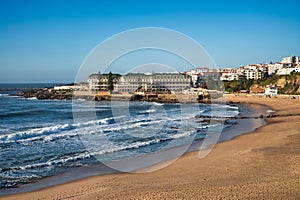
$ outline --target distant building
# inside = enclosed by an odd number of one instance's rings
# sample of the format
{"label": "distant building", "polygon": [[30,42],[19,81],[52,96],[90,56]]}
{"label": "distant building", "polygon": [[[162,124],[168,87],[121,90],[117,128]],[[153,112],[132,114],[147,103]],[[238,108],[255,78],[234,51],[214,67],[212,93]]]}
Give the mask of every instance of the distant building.
{"label": "distant building", "polygon": [[237,67],[236,72],[240,78],[241,77],[244,76],[244,66],[238,68]]}
{"label": "distant building", "polygon": [[184,72],[184,74],[190,75],[192,80],[193,87],[198,87],[200,86],[209,80],[214,81],[219,81],[220,79],[221,73],[220,75],[220,70],[216,69],[212,69],[205,67],[200,67],[191,70],[187,72]]}
{"label": "distant building", "polygon": [[268,75],[270,76],[275,74],[280,70],[283,68],[283,64],[278,62],[275,62],[277,63],[267,64],[268,71]]}
{"label": "distant building", "polygon": [[193,87],[197,87],[198,76],[199,76],[201,75],[197,73],[196,69],[193,69],[187,72],[184,72],[184,74],[186,74],[190,76],[192,81],[192,85]]}
{"label": "distant building", "polygon": [[262,75],[261,73],[261,78],[268,77],[269,76],[268,71],[269,70],[267,65],[265,64],[260,64],[257,69],[260,71],[261,71]]}
{"label": "distant building", "polygon": [[223,73],[220,78],[221,81],[232,81],[240,79],[239,78],[238,74],[236,73]]}
{"label": "distant building", "polygon": [[196,68],[196,70],[198,74],[198,79],[203,80],[205,80],[210,79],[214,81],[218,81],[220,78],[220,70],[216,69],[211,69],[203,67],[204,68]]}
{"label": "distant building", "polygon": [[[108,91],[109,84],[108,82],[109,78],[109,74],[103,74],[99,73],[97,74],[91,74],[88,78],[89,90],[92,91]],[[112,74],[113,84],[115,85],[118,81],[120,79],[121,75],[117,74]]]}
{"label": "distant building", "polygon": [[296,72],[300,72],[300,68],[298,67],[292,67],[290,68],[283,68],[279,70],[278,71],[276,74],[277,75],[289,75]]}
{"label": "distant building", "polygon": [[278,91],[275,85],[267,85],[265,89],[265,95],[270,96],[277,96]]}
{"label": "distant building", "polygon": [[52,89],[57,90],[62,90],[77,91],[82,91],[87,90],[87,87],[82,85],[65,85],[61,86],[56,86]]}
{"label": "distant building", "polygon": [[261,66],[259,65],[247,65],[243,67],[243,71],[242,74],[245,78],[245,79],[249,80],[250,79],[255,79],[253,80],[262,79],[260,78],[264,77],[264,72]]}
{"label": "distant building", "polygon": [[293,56],[286,57],[281,60],[281,63],[286,64],[298,64],[299,62],[299,57],[297,56],[291,55]]}
{"label": "distant building", "polygon": [[238,80],[239,78],[239,74],[238,76],[237,69],[235,68],[224,68],[220,70],[221,75],[220,80],[223,81],[229,81]]}
{"label": "distant building", "polygon": [[274,75],[289,75],[292,73],[296,72],[300,72],[300,57],[292,55],[293,56],[286,57],[281,60],[281,62],[277,62],[268,64],[251,64],[239,67],[240,68],[225,68],[220,70],[221,75],[220,80],[230,81],[233,80],[240,79],[244,80],[247,79],[247,80],[251,79],[255,80]]}
{"label": "distant building", "polygon": [[237,68],[224,68],[220,70],[221,75],[222,74],[227,73],[237,73]]}
{"label": "distant building", "polygon": [[115,91],[116,92],[125,93],[123,92],[133,93],[138,90],[141,89],[145,91],[145,92],[149,92],[164,91],[162,90],[169,91],[179,91],[190,88],[191,86],[191,77],[188,75],[177,73],[155,73],[151,74],[139,73],[129,73],[119,78],[121,79],[115,84],[114,92]]}

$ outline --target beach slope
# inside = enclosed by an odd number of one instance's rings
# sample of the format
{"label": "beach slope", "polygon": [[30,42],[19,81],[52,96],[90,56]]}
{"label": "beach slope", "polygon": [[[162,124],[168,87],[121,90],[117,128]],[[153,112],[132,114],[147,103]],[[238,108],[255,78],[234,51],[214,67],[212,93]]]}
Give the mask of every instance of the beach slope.
{"label": "beach slope", "polygon": [[210,154],[206,157],[202,159],[198,158],[198,152],[192,152],[185,155],[169,166],[163,169],[149,173],[137,174],[130,174],[128,173],[107,175],[92,177],[61,185],[56,186],[33,192],[13,195],[3,197],[0,199],[300,199],[300,115],[300,99],[270,98],[272,99],[247,96],[242,96],[228,95],[226,100],[235,102],[252,103],[267,105],[279,115],[294,114],[294,116],[280,116],[267,119],[268,125],[259,128],[253,133],[239,136],[231,140],[217,144]]}

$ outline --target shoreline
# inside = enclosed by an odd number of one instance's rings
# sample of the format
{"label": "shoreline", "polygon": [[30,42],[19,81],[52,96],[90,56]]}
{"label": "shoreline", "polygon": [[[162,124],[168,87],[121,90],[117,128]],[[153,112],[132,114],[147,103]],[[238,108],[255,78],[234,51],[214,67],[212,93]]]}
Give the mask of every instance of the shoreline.
{"label": "shoreline", "polygon": [[[0,190],[0,197],[5,197],[9,195],[16,195],[21,194],[25,192],[33,192],[61,185],[70,183],[75,181],[79,181],[87,178],[107,175],[105,174],[115,175],[124,173],[125,172],[120,172],[110,168],[100,162],[99,164],[94,164],[94,165],[71,169],[69,171],[40,179],[32,182],[33,183],[22,184],[15,188],[4,188]],[[220,143],[231,140],[238,136],[252,133],[256,129],[266,124],[264,119],[257,117],[268,110],[268,107],[260,105],[235,103],[232,105],[238,105],[240,109],[240,112],[238,116],[242,116],[242,118],[237,118],[238,122],[227,129],[222,131],[217,143]],[[199,148],[202,144],[203,140],[195,140],[188,148],[182,156],[191,152],[199,151]],[[155,168],[166,163],[170,162],[175,158],[169,157],[169,158],[161,160],[155,164],[150,166],[146,166],[142,168],[137,169],[137,171],[142,171],[146,169]],[[180,146],[164,151],[176,151],[176,149],[184,148],[184,146]],[[128,163],[135,162],[136,158],[125,159],[123,160],[128,160]],[[147,159],[147,156],[139,156],[143,159]],[[148,155],[150,158],[152,154]],[[75,176],[76,174],[76,178],[71,178]],[[80,175],[78,178],[78,173]]]}
{"label": "shoreline", "polygon": [[[300,194],[299,174],[300,154],[299,144],[300,138],[300,116],[279,116],[275,118],[267,118],[268,124],[257,129],[252,133],[237,136],[232,140],[218,143],[209,155],[202,159],[198,159],[198,152],[190,152],[186,154],[169,166],[163,169],[149,173],[141,174],[134,174],[130,173],[103,175],[91,177],[60,185],[47,188],[33,192],[4,196],[0,198],[7,199],[30,199],[43,198],[50,199],[61,198],[92,199],[99,198],[103,199],[118,198],[146,198],[151,199],[160,198],[227,198],[247,198],[251,199],[268,198],[299,198]],[[299,100],[269,99],[261,99],[257,97],[242,97],[228,96],[227,101],[232,100],[233,102],[262,104],[267,106],[276,111],[276,114],[295,114],[300,113]]]}

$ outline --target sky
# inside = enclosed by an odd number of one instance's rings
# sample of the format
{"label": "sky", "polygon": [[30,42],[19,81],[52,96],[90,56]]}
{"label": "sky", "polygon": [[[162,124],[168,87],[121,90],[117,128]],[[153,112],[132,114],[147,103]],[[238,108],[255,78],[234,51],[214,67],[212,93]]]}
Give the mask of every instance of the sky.
{"label": "sky", "polygon": [[169,1],[155,0],[130,0],[122,1],[112,0],[108,1],[48,0],[38,1],[28,0],[24,1],[8,0],[0,0],[0,83],[28,83],[73,82],[79,68],[85,59],[96,46],[111,36],[130,29],[146,27],[158,27],[170,29],[180,32],[192,38],[202,46],[210,56],[218,67],[237,67],[248,64],[275,61],[280,61],[282,57],[293,55],[300,55],[300,1],[295,0],[275,1],[262,0],[242,1],[228,0],[224,1],[208,0],[204,1],[178,0]]}

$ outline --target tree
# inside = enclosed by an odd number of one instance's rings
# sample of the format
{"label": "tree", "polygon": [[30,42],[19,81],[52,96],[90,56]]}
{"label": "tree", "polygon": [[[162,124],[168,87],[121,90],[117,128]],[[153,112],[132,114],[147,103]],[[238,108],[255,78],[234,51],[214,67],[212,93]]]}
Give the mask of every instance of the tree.
{"label": "tree", "polygon": [[113,76],[111,72],[110,71],[108,78],[108,89],[109,91],[113,91],[114,87],[113,80]]}

